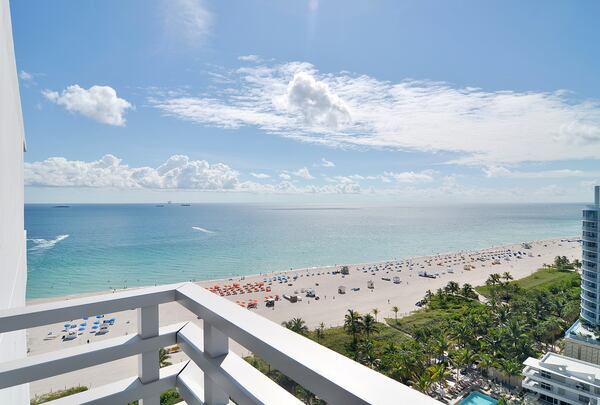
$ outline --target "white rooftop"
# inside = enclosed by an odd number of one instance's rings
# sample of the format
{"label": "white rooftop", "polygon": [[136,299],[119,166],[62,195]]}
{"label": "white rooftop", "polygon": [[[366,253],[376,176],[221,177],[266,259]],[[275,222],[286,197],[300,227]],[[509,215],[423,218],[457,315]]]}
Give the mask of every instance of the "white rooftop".
{"label": "white rooftop", "polygon": [[563,375],[567,375],[589,384],[593,384],[600,387],[600,366],[590,363],[554,353],[548,352],[541,359],[537,359],[530,357],[523,363],[527,366],[545,370]]}

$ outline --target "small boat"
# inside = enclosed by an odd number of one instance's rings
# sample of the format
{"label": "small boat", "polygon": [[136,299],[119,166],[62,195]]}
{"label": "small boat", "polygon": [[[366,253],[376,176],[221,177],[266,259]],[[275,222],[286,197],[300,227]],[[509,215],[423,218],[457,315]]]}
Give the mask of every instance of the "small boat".
{"label": "small boat", "polygon": [[53,207],[55,208],[70,208],[70,205],[57,205],[55,206]]}

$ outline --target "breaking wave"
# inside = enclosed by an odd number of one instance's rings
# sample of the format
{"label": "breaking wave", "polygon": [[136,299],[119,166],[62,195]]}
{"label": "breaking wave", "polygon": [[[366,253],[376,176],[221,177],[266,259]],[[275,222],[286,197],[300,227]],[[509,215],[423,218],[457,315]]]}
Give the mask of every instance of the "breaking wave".
{"label": "breaking wave", "polygon": [[192,229],[202,232],[207,233],[213,233],[215,232],[201,227],[193,226],[192,225]]}
{"label": "breaking wave", "polygon": [[54,239],[36,239],[32,238],[27,240],[33,244],[27,249],[30,251],[36,251],[47,250],[52,248],[58,243],[64,240],[70,236],[66,234],[64,235],[59,235]]}

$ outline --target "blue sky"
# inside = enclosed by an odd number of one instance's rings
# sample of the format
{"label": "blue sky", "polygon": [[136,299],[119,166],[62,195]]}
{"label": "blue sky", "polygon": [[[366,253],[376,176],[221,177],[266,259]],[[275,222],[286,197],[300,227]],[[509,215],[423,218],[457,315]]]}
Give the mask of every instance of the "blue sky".
{"label": "blue sky", "polygon": [[180,200],[205,201],[411,202],[416,201],[589,201],[593,184],[600,181],[600,57],[595,50],[600,38],[596,18],[600,9],[598,2],[499,1],[495,2],[393,1],[166,1],[38,2],[24,0],[11,2],[14,36],[28,149],[26,156],[26,197],[28,201],[111,202]]}

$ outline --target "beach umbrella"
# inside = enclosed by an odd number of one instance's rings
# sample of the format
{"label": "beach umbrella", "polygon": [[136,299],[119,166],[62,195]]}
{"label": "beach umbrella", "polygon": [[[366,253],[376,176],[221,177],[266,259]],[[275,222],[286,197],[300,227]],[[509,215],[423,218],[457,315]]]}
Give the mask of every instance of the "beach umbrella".
{"label": "beach umbrella", "polygon": [[92,325],[92,329],[98,329],[98,325],[94,325],[93,327]]}
{"label": "beach umbrella", "polygon": [[84,316],[83,319],[84,320],[88,320],[88,316]]}
{"label": "beach umbrella", "polygon": [[86,326],[87,326],[87,323],[85,322],[81,323],[80,326],[83,326],[81,327]]}
{"label": "beach umbrella", "polygon": [[77,330],[79,331],[84,331],[85,329],[86,328],[82,327]]}
{"label": "beach umbrella", "polygon": [[70,327],[70,323],[66,323],[62,326],[64,326],[64,328],[69,328]]}
{"label": "beach umbrella", "polygon": [[98,321],[94,321],[94,325],[97,325],[101,322]]}
{"label": "beach umbrella", "polygon": [[105,315],[96,315],[96,318],[99,319],[103,317]]}

